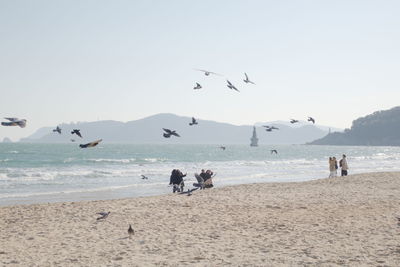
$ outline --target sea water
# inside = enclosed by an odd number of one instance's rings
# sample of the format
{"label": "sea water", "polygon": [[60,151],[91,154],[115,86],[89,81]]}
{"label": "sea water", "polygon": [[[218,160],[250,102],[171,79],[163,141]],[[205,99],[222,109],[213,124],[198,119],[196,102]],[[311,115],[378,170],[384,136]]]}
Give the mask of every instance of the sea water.
{"label": "sea water", "polygon": [[[227,145],[224,151],[217,145],[145,145],[123,144],[101,144],[95,148],[81,149],[75,144],[41,144],[5,143],[0,145],[0,205],[4,205],[67,201],[95,200],[167,194],[173,191],[168,185],[171,171],[176,168],[187,174],[185,184],[190,189],[195,181],[194,174],[202,169],[211,169],[216,175],[213,181],[216,187],[236,184],[303,181],[329,177],[328,158],[334,155],[339,161],[342,154],[347,154],[350,174],[381,171],[400,171],[400,147],[313,146],[309,145],[267,145],[256,147],[241,145]],[[271,149],[276,149],[279,154],[271,154]],[[147,180],[141,179],[141,175],[148,176]]]}

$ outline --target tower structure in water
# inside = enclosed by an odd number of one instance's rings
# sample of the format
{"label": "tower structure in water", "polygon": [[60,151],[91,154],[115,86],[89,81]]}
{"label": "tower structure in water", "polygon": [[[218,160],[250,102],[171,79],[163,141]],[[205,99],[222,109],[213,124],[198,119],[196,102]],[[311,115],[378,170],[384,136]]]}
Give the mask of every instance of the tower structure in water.
{"label": "tower structure in water", "polygon": [[251,140],[251,142],[250,146],[254,147],[258,146],[258,140],[256,132],[256,128],[254,125],[253,130],[253,134],[250,140]]}

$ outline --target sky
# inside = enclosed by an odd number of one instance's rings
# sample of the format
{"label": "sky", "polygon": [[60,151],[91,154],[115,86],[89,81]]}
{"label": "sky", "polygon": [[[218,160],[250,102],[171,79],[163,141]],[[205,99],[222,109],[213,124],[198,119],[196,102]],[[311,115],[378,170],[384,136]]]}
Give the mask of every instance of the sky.
{"label": "sky", "polygon": [[[315,117],[318,124],[349,129],[353,120],[379,110],[388,109],[399,105],[400,88],[400,1],[337,0],[247,1],[187,1],[137,0],[133,1],[79,0],[60,1],[0,0],[0,117],[15,117],[28,119],[27,128],[0,126],[0,141],[6,136],[15,141],[31,134],[41,127],[73,122],[103,120],[131,121],[159,113],[168,113],[242,125],[294,118],[304,120],[309,116]],[[224,76],[207,76],[194,69],[205,69],[219,73]],[[245,71],[257,85],[245,84],[243,80]],[[232,91],[225,85],[228,78],[241,92]],[[192,90],[197,81],[203,86],[202,90]]]}

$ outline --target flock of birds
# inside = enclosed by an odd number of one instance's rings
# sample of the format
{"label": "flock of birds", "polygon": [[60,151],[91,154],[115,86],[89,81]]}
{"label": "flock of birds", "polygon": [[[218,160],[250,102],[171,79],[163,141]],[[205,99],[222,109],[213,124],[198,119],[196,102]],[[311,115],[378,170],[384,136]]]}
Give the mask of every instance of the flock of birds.
{"label": "flock of birds", "polygon": [[[85,148],[94,147],[98,145],[102,140],[103,139],[100,139],[98,140],[84,144],[80,144],[79,147],[81,148]],[[80,137],[81,138],[83,138],[81,133],[80,130],[81,129],[74,129],[71,131],[71,135],[75,135],[74,134]],[[57,132],[58,134],[62,134],[62,130],[58,125],[55,130],[54,128],[53,131],[53,132]],[[71,139],[71,142],[75,142],[75,140],[73,139]]]}
{"label": "flock of birds", "polygon": [[[224,75],[220,74],[214,72],[201,69],[194,69],[202,72],[207,76],[209,76],[211,74],[219,76],[223,76]],[[241,91],[227,79],[226,81],[227,83],[227,85],[226,85],[229,89],[234,90],[238,92],[240,92]],[[249,79],[247,73],[243,73],[245,74],[245,78],[243,81],[246,83],[250,83],[255,85],[255,83]],[[200,83],[196,82],[196,84],[194,88],[192,89],[197,90],[198,90],[203,88]]]}
{"label": "flock of birds", "polygon": [[[5,122],[1,122],[1,126],[18,126],[22,128],[26,127],[27,119],[20,119],[13,117],[7,117]],[[176,130],[172,130],[167,128],[162,128],[164,132],[163,133],[163,138],[170,138],[171,136],[180,137]],[[85,148],[94,147],[98,145],[103,139],[100,139],[95,141],[84,144],[79,144],[80,148]],[[100,215],[97,219],[97,221],[105,220],[109,216],[111,212],[99,212],[98,215]],[[231,82],[227,78],[226,82],[227,82],[226,86],[230,89],[239,92],[241,91]],[[202,72],[207,76],[211,75],[224,76],[214,72],[201,69],[195,69]],[[264,125],[263,126],[267,132],[271,132],[274,130],[279,130],[279,128],[274,126]],[[83,139],[80,129],[74,129],[71,131],[71,135],[75,135]],[[249,79],[248,73],[244,73],[245,77],[243,80],[246,84],[251,84],[255,85],[255,83]],[[196,118],[192,117],[191,123],[189,121],[189,126],[199,125]],[[129,238],[134,234],[134,230],[130,223],[129,225],[128,232]],[[58,126],[52,131],[62,135],[62,129]],[[196,82],[194,90],[198,90],[203,88],[200,83]],[[315,119],[309,116],[307,121],[311,122],[315,125]],[[299,120],[291,119],[290,123],[294,124],[299,122]],[[188,190],[188,192],[181,192],[190,196],[193,190]],[[271,154],[275,153],[276,154],[279,152],[275,149],[271,149]],[[141,175],[141,179],[149,179],[146,175]],[[219,146],[220,149],[224,150],[227,148],[224,146]],[[75,142],[75,139],[71,139],[71,142]]]}

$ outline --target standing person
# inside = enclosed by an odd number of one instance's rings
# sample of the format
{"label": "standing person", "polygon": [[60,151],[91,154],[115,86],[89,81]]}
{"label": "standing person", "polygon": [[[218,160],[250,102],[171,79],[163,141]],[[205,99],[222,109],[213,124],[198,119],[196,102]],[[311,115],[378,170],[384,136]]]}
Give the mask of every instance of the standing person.
{"label": "standing person", "polygon": [[175,191],[179,192],[183,191],[184,184],[183,179],[186,175],[187,174],[183,174],[179,169],[174,169],[171,174],[170,179],[170,185],[173,185],[173,193],[177,192]]}
{"label": "standing person", "polygon": [[347,176],[348,172],[348,165],[346,157],[345,153],[344,155],[343,153],[342,158],[339,163],[339,164],[341,168],[341,176]]}
{"label": "standing person", "polygon": [[334,177],[337,177],[338,163],[336,157],[333,157],[332,159],[334,163],[335,170],[334,171]]}
{"label": "standing person", "polygon": [[329,178],[333,178],[335,173],[335,165],[334,161],[332,157],[329,157],[329,171],[330,173]]}

